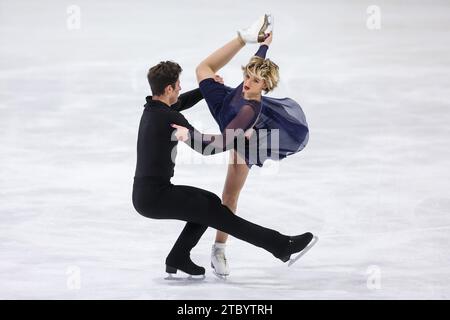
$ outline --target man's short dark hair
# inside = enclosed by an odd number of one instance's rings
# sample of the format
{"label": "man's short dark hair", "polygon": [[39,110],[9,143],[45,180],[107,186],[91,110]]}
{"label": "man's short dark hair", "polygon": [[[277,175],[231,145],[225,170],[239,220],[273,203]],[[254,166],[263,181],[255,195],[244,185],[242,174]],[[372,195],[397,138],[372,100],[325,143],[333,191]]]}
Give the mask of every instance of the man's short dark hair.
{"label": "man's short dark hair", "polygon": [[171,61],[162,61],[156,65],[149,69],[147,76],[149,84],[151,88],[152,94],[155,96],[159,96],[164,94],[164,89],[170,84],[175,90],[175,84],[178,79],[182,69],[179,64]]}

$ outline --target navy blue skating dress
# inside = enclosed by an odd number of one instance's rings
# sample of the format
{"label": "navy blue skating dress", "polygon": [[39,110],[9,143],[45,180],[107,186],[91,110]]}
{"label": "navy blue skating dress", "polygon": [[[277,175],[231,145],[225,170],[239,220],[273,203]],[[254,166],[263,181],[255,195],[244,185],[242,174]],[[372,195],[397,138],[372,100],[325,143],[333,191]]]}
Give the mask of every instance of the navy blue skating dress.
{"label": "navy blue skating dress", "polygon": [[[262,166],[266,159],[280,160],[303,149],[307,144],[309,136],[309,130],[303,110],[298,103],[289,98],[280,98],[262,97],[261,102],[254,100],[245,99],[242,92],[243,82],[236,88],[229,87],[215,81],[211,77],[199,82],[199,87],[212,115],[218,124],[222,134],[228,129],[241,129],[245,131],[253,127],[254,132],[244,149],[236,147],[236,150],[246,162],[249,167],[253,165]],[[268,47],[262,44],[255,55],[260,57],[265,58]]]}

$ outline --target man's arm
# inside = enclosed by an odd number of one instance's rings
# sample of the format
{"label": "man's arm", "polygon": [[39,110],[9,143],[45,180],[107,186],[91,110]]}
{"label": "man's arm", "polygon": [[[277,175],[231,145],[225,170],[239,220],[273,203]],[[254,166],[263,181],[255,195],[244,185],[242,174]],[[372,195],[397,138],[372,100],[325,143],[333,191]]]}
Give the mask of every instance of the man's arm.
{"label": "man's arm", "polygon": [[182,111],[192,107],[193,106],[203,99],[202,92],[201,94],[200,89],[195,89],[184,93],[180,95],[177,102],[171,106],[172,109],[178,111]]}
{"label": "man's arm", "polygon": [[[193,106],[203,99],[202,93],[201,93],[200,89],[196,89],[189,91],[180,95],[178,101],[170,107],[177,111],[182,111],[187,109]],[[215,75],[214,80],[219,83],[224,84],[223,78],[219,75]]]}
{"label": "man's arm", "polygon": [[210,155],[220,153],[233,148],[236,148],[244,150],[248,142],[244,129],[248,127],[254,119],[255,112],[252,106],[245,104],[238,114],[224,130],[223,134],[204,134],[195,129],[181,114],[172,123],[172,127],[176,129],[174,138],[185,143],[194,150],[204,155]]}

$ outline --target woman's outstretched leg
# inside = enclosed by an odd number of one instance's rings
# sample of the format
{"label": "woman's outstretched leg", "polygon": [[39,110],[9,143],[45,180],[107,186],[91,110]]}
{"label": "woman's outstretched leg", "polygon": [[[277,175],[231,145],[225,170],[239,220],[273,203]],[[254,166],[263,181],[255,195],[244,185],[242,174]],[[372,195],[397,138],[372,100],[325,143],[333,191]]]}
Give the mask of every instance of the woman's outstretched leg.
{"label": "woman's outstretched leg", "polygon": [[209,78],[214,78],[215,73],[228,63],[245,45],[245,42],[238,36],[230,41],[222,47],[216,50],[199,64],[196,69],[197,80],[199,84],[203,80]]}

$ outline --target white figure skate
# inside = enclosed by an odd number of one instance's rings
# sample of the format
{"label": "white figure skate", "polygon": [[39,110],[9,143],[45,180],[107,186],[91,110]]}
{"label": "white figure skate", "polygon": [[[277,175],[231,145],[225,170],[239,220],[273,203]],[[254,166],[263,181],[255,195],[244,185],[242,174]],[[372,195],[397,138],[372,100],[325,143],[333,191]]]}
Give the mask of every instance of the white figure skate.
{"label": "white figure skate", "polygon": [[269,14],[266,14],[262,16],[249,27],[238,30],[238,34],[241,39],[246,43],[254,43],[263,42],[266,38],[266,34],[273,31],[273,16]]}
{"label": "white figure skate", "polygon": [[229,273],[229,268],[227,260],[225,256],[225,250],[226,244],[222,243],[216,243],[212,246],[211,255],[211,266],[213,269],[213,273],[218,277],[221,279],[226,279],[230,272]]}

